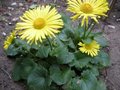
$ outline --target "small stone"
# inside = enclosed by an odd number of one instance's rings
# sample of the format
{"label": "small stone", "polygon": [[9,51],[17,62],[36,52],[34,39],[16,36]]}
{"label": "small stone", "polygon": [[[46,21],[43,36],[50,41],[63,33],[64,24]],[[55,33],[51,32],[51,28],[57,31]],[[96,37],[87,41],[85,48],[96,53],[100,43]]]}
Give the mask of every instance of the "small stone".
{"label": "small stone", "polygon": [[33,4],[28,8],[33,9],[37,7],[37,5],[35,4]]}
{"label": "small stone", "polygon": [[10,22],[7,24],[12,25],[12,23]]}
{"label": "small stone", "polygon": [[6,33],[4,32],[1,33],[3,34],[1,35],[6,36]]}
{"label": "small stone", "polygon": [[120,18],[115,20],[117,21],[118,23],[120,20]]}
{"label": "small stone", "polygon": [[111,25],[108,25],[109,28],[114,29],[115,29],[115,26]]}
{"label": "small stone", "polygon": [[4,15],[7,16],[11,16],[13,15],[9,12],[5,12]]}
{"label": "small stone", "polygon": [[12,7],[8,7],[9,10],[14,10],[14,8]]}
{"label": "small stone", "polygon": [[22,8],[22,10],[25,10],[25,8]]}
{"label": "small stone", "polygon": [[7,14],[10,16],[12,16],[12,14],[10,13]]}
{"label": "small stone", "polygon": [[113,15],[114,18],[117,16]]}
{"label": "small stone", "polygon": [[[6,26],[8,26],[8,23],[5,23]],[[7,22],[7,21],[6,20],[6,22]]]}
{"label": "small stone", "polygon": [[22,7],[24,6],[23,3],[19,3],[19,6]]}
{"label": "small stone", "polygon": [[16,6],[17,4],[18,3],[14,2],[10,5],[12,6]]}
{"label": "small stone", "polygon": [[15,22],[20,18],[16,17],[11,20],[14,22]]}
{"label": "small stone", "polygon": [[9,11],[11,8],[12,7],[8,7]]}

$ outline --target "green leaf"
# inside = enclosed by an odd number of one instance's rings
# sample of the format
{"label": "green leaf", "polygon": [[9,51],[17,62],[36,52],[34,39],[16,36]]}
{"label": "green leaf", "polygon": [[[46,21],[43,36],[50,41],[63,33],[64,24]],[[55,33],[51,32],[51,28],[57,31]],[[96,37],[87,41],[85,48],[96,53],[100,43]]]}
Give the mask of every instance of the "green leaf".
{"label": "green leaf", "polygon": [[65,33],[60,33],[62,34],[59,34],[57,39],[56,40],[56,44],[57,42],[58,46],[65,47],[63,46],[67,46],[73,49],[75,49],[76,48],[73,41],[71,37],[67,37]]}
{"label": "green leaf", "polygon": [[93,62],[94,63],[98,63],[102,65],[103,66],[109,66],[110,64],[110,59],[108,54],[103,51],[100,51],[98,55],[99,56],[94,57]]}
{"label": "green leaf", "polygon": [[86,89],[83,88],[83,90],[96,90],[97,80],[97,79],[93,73],[89,71],[84,71],[82,74],[82,78],[81,81],[82,79],[84,84],[85,82],[85,87]]}
{"label": "green leaf", "polygon": [[107,90],[105,83],[101,80],[99,80],[97,84],[96,90]]}
{"label": "green leaf", "polygon": [[71,61],[75,58],[74,57],[73,53],[68,53],[62,52],[64,53],[60,53],[57,61],[59,62],[57,63],[63,64],[67,64],[71,62],[73,62]]}
{"label": "green leaf", "polygon": [[57,66],[53,65],[55,66],[51,66],[50,69],[50,76],[53,81],[58,85],[62,85],[66,83],[71,79],[74,74],[71,70],[70,68],[63,68],[62,70]]}
{"label": "green leaf", "polygon": [[96,77],[91,71],[87,70],[88,71],[84,71],[82,74],[82,75],[81,79],[80,77],[76,77],[72,79],[69,83],[64,86],[64,90],[106,90],[105,84],[98,80],[97,79]]}
{"label": "green leaf", "polygon": [[[75,77],[77,78],[74,78],[69,82],[65,85],[63,87],[64,90],[83,90],[80,88],[84,87],[85,87],[82,83],[82,85],[78,83],[81,83],[80,79],[78,78],[80,77]],[[81,87],[81,86],[82,86],[83,87]]]}
{"label": "green leaf", "polygon": [[26,51],[25,50],[29,51],[30,49],[30,45],[25,41],[18,38],[16,38],[14,42],[16,42],[14,44],[15,48],[19,48],[20,51],[20,49],[23,50],[22,52]]}
{"label": "green leaf", "polygon": [[84,29],[83,26],[82,28],[80,24],[74,31],[75,32],[74,34],[75,40],[76,38],[79,42],[80,41],[84,33]]}
{"label": "green leaf", "polygon": [[21,58],[17,60],[14,67],[13,71],[12,76],[15,81],[17,81],[21,79],[26,79],[31,72],[33,71],[36,66],[36,64],[32,59],[26,58],[22,59],[24,58]]}
{"label": "green leaf", "polygon": [[62,32],[64,32],[68,37],[72,37],[74,33],[74,28],[72,28],[72,23],[70,17],[69,17],[63,13],[61,13],[63,22],[64,22],[64,27],[62,28]]}
{"label": "green leaf", "polygon": [[104,36],[99,36],[99,35],[95,37],[94,36],[94,40],[96,40],[100,45],[100,46],[104,47],[108,45],[108,42]]}
{"label": "green leaf", "polygon": [[8,49],[6,51],[7,55],[10,56],[16,56],[18,53],[18,49],[13,46],[15,45],[10,45]]}
{"label": "green leaf", "polygon": [[47,58],[50,51],[50,47],[44,46],[40,46],[40,48],[39,48],[37,53],[36,54],[37,57],[43,58]]}
{"label": "green leaf", "polygon": [[27,54],[27,53],[30,49],[31,48],[30,45],[27,44],[27,42],[18,38],[16,38],[13,43],[14,44],[11,44],[7,51],[6,51],[8,56],[12,56],[21,55],[22,54],[23,55]]}
{"label": "green leaf", "polygon": [[71,21],[70,17],[69,17],[63,13],[61,13],[63,22],[66,24],[70,24],[68,25],[70,26],[72,22]]}
{"label": "green leaf", "polygon": [[71,66],[75,66],[77,68],[82,68],[86,66],[86,68],[89,63],[91,59],[92,58],[85,57],[87,58],[83,58],[79,60],[75,60],[69,65]]}
{"label": "green leaf", "polygon": [[51,85],[50,90],[59,90],[59,86],[55,85]]}
{"label": "green leaf", "polygon": [[92,58],[80,52],[76,52],[75,55],[75,60],[74,58],[73,62],[70,63],[70,66],[75,66],[76,68],[80,68],[87,67],[87,66],[92,59],[90,59]]}
{"label": "green leaf", "polygon": [[90,44],[93,40],[91,38],[86,38],[88,39],[81,40],[86,44]]}
{"label": "green leaf", "polygon": [[76,49],[76,47],[72,39],[70,37],[69,40],[67,44],[70,48],[75,49]]}
{"label": "green leaf", "polygon": [[27,80],[28,85],[30,89],[31,90],[49,90],[50,79],[48,75],[47,76],[47,71],[44,67],[40,66],[36,68],[29,76]]}
{"label": "green leaf", "polygon": [[58,36],[60,40],[64,41],[68,41],[68,38],[65,33],[61,32],[63,33],[59,34],[59,36]]}
{"label": "green leaf", "polygon": [[93,66],[92,68],[91,66],[90,72],[94,74],[95,76],[99,76],[99,72],[97,67]]}
{"label": "green leaf", "polygon": [[50,63],[48,61],[50,61],[50,57],[49,60],[47,61],[48,60],[40,60],[38,61],[38,65],[40,65],[46,68],[47,70],[50,66]]}
{"label": "green leaf", "polygon": [[67,51],[69,50],[65,47],[60,47],[62,46],[55,48],[52,52],[52,56],[56,56],[57,58],[57,62],[60,64],[67,64],[71,62],[72,62],[72,61],[74,58],[74,54]]}
{"label": "green leaf", "polygon": [[31,50],[32,49],[38,50],[40,46],[41,45],[37,45],[33,43],[31,46]]}

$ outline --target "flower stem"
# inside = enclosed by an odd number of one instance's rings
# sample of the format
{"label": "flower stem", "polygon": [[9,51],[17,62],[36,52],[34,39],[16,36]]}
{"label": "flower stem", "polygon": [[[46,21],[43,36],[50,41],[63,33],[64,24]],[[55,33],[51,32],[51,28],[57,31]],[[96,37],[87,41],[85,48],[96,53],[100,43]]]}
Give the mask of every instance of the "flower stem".
{"label": "flower stem", "polygon": [[46,38],[50,46],[51,50],[53,49],[52,46],[52,45],[48,37],[46,35]]}
{"label": "flower stem", "polygon": [[85,22],[84,29],[84,33],[83,38],[85,39],[86,38],[86,34],[88,27],[88,26]]}
{"label": "flower stem", "polygon": [[85,36],[88,37],[91,32],[92,32],[93,28],[95,25],[94,21],[91,25],[91,28],[90,26],[89,31],[87,35]]}

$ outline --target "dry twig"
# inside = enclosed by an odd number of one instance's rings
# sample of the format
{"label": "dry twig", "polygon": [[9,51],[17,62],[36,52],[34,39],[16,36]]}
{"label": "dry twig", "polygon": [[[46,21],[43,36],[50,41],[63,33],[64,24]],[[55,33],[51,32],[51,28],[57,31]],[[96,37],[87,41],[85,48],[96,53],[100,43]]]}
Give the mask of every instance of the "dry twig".
{"label": "dry twig", "polygon": [[1,68],[0,69],[10,78],[8,79],[12,79],[10,75],[5,69]]}

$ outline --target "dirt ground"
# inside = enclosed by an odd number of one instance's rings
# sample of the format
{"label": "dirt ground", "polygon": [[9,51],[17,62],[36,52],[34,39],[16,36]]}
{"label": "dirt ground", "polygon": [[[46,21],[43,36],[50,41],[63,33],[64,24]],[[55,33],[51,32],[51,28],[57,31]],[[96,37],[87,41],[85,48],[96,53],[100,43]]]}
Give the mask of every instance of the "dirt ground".
{"label": "dirt ground", "polygon": [[[15,23],[19,20],[18,16],[22,15],[22,12],[29,8],[33,3],[36,3],[36,1],[41,1],[38,3],[43,4],[45,1],[45,5],[47,3],[53,2],[53,0],[32,0],[33,2],[25,2],[25,0],[0,0],[0,3],[3,3],[3,6],[0,6],[0,47],[1,45],[0,50],[0,90],[26,90],[26,88],[23,82],[14,82],[11,78],[11,71],[13,67],[14,63],[14,61],[6,57],[6,56],[3,49],[3,42],[6,36],[7,35],[8,35],[10,31],[14,29],[15,25]],[[116,5],[115,6],[107,20],[107,23],[102,23],[102,25],[105,25],[105,36],[108,40],[109,41],[109,45],[108,50],[110,55],[111,61],[111,66],[104,70],[103,76],[107,85],[107,90],[120,90],[120,1],[117,1]],[[67,7],[64,5],[63,4],[62,0],[56,0],[57,2],[55,3],[59,4],[56,6],[59,7],[59,5],[62,5],[62,7],[60,7],[60,10],[62,10]],[[8,1],[6,3],[2,2],[4,1]],[[27,0],[30,1],[32,1],[31,0]]]}

